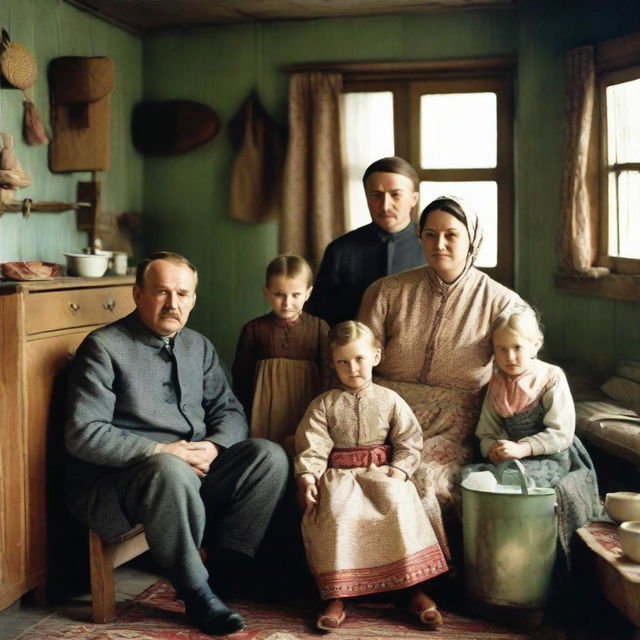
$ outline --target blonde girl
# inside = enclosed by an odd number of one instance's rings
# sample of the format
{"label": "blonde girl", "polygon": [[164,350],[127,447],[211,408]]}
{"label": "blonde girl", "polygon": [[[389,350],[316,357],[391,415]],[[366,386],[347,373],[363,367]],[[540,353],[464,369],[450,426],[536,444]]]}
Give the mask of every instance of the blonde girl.
{"label": "blonde girl", "polygon": [[445,559],[410,478],[420,463],[422,444],[421,429],[411,409],[399,395],[372,382],[372,369],[381,359],[380,345],[369,328],[360,322],[349,321],[338,324],[329,331],[329,344],[333,365],[341,384],[316,398],[309,407],[296,432],[294,469],[301,499],[306,508],[302,523],[302,531],[307,557],[325,605],[317,620],[317,628],[331,631],[345,620],[344,598],[366,594],[403,590],[403,603],[425,628],[433,629],[441,624],[442,618],[433,601],[416,587],[419,583],[447,571]]}
{"label": "blonde girl", "polygon": [[492,341],[496,365],[488,386],[476,431],[482,455],[492,464],[470,465],[463,470],[463,477],[473,470],[490,470],[501,476],[496,466],[518,458],[538,487],[555,487],[558,500],[559,536],[564,558],[568,560],[571,537],[576,529],[592,519],[597,519],[601,511],[599,503],[597,482],[593,464],[586,449],[575,435],[575,409],[567,379],[560,367],[538,360],[537,355],[543,343],[543,335],[534,312],[522,312],[499,318],[493,328]]}
{"label": "blonde girl", "polygon": [[498,320],[492,332],[492,339],[496,368],[490,381],[480,418],[476,430],[476,435],[480,440],[481,453],[494,464],[510,459],[520,459],[543,455],[554,456],[559,466],[557,471],[563,474],[569,469],[567,451],[573,440],[575,428],[575,409],[565,374],[560,368],[537,359],[537,354],[543,343],[543,336],[534,313],[515,313]]}

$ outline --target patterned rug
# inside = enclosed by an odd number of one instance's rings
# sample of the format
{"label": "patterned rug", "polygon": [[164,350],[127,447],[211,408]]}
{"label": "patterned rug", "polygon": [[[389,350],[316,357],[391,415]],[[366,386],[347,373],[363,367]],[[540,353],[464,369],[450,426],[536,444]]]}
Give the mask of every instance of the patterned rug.
{"label": "patterned rug", "polygon": [[[188,625],[182,613],[182,603],[176,600],[174,590],[163,580],[159,580],[136,598],[126,603],[112,623],[101,625],[93,624],[80,620],[88,615],[87,609],[52,614],[19,636],[19,640],[209,640],[211,636],[203,634]],[[443,611],[444,624],[435,633],[422,630],[408,618],[389,605],[374,603],[349,603],[347,618],[339,630],[328,635],[339,640],[393,640],[397,639],[424,640],[430,636],[439,640],[526,640],[528,636],[494,624]],[[257,604],[237,601],[232,607],[246,619],[249,629],[224,637],[233,640],[316,640],[324,634],[314,631],[313,624],[317,611],[317,603],[292,606]]]}

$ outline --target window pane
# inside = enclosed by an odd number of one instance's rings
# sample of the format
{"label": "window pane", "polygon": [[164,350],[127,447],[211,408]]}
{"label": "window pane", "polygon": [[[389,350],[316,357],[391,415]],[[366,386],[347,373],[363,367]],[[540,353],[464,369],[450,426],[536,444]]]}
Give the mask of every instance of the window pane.
{"label": "window pane", "polygon": [[606,90],[607,110],[608,150],[608,161],[610,165],[628,162],[640,162],[640,120],[638,116],[640,108],[640,79],[609,86]]}
{"label": "window pane", "polygon": [[618,174],[611,172],[609,176],[609,255],[625,258],[640,259],[640,190],[640,172],[634,171],[623,171]]}
{"label": "window pane", "polygon": [[497,266],[497,182],[420,182],[420,199],[422,209],[435,199],[443,195],[459,196],[464,199],[466,205],[474,208],[478,215],[484,232],[483,240],[475,266],[491,268]]}
{"label": "window pane", "polygon": [[422,168],[431,169],[460,168],[492,168],[496,166],[497,158],[497,97],[495,93],[472,93],[456,94],[445,94],[422,95],[420,102],[420,160]]}
{"label": "window pane", "polygon": [[393,92],[383,92],[343,93],[343,115],[345,139],[345,159],[346,163],[345,172],[347,230],[354,229],[370,222],[371,220],[366,203],[362,182],[362,176],[366,168],[373,162],[380,158],[394,155],[394,137]]}

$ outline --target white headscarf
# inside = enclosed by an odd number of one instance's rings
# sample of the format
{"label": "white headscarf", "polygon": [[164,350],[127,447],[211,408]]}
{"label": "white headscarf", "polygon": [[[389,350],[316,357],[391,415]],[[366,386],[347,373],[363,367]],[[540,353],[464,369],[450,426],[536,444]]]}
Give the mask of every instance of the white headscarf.
{"label": "white headscarf", "polygon": [[[464,274],[473,265],[476,259],[483,240],[483,230],[476,211],[471,205],[459,196],[447,195],[441,195],[430,202],[425,208],[430,208],[435,202],[442,201],[449,201],[457,205],[458,213],[462,214],[463,220],[469,236],[470,242],[469,254],[463,272]],[[431,209],[432,211],[439,209],[446,210],[439,206]],[[444,202],[442,204],[446,207],[448,203]]]}
{"label": "white headscarf", "polygon": [[457,219],[462,215],[462,221],[469,235],[469,253],[462,271],[455,281],[459,282],[462,277],[466,274],[473,265],[478,255],[482,241],[483,234],[478,215],[473,207],[463,200],[460,196],[442,195],[432,200],[422,211],[420,218],[421,223],[424,224],[427,220],[422,220],[425,210],[429,208],[429,213],[439,210],[447,211],[447,208],[455,210],[456,214],[451,214]]}
{"label": "white headscarf", "polygon": [[448,195],[443,195],[436,199],[444,199],[450,200],[458,205],[464,217],[467,230],[469,235],[471,247],[470,249],[471,263],[475,262],[483,240],[483,229],[480,223],[479,217],[476,211],[468,201],[459,196]]}

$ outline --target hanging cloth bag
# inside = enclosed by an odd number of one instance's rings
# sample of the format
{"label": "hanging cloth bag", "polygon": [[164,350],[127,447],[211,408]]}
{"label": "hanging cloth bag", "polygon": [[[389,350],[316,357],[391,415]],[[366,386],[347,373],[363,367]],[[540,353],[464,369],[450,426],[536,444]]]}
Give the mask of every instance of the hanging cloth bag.
{"label": "hanging cloth bag", "polygon": [[239,111],[229,123],[230,133],[238,149],[233,165],[230,189],[229,214],[232,219],[247,223],[262,223],[277,220],[280,214],[282,176],[285,154],[285,137],[279,127],[267,114],[255,91],[245,100]]}

